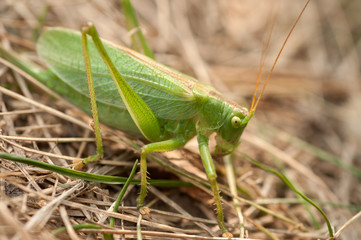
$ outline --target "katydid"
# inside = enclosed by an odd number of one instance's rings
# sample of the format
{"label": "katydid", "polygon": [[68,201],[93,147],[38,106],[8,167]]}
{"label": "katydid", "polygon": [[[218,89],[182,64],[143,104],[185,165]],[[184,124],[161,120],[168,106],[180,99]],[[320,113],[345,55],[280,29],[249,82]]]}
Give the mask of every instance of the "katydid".
{"label": "katydid", "polygon": [[[100,159],[103,154],[99,125],[99,121],[135,136],[142,136],[152,143],[142,146],[140,163],[141,179],[141,188],[137,203],[141,215],[149,214],[149,209],[142,206],[147,193],[147,174],[146,155],[153,152],[171,151],[183,146],[196,135],[198,142],[200,155],[213,193],[217,209],[218,224],[224,237],[231,237],[225,226],[216,172],[208,145],[210,133],[216,133],[216,155],[224,155],[233,152],[240,142],[240,137],[254,113],[262,94],[258,98],[249,111],[236,103],[226,99],[212,87],[201,83],[191,77],[176,71],[125,47],[118,46],[100,39],[94,27],[91,23],[83,28],[81,33],[63,28],[52,28],[45,31],[40,38],[37,45],[38,54],[45,62],[50,70],[44,71],[37,67],[17,60],[11,60],[11,56],[1,50],[0,56],[8,59],[25,71],[87,113],[92,114],[94,121],[94,131],[96,136],[97,154],[84,159],[83,163]],[[266,81],[268,81],[272,69]]]}

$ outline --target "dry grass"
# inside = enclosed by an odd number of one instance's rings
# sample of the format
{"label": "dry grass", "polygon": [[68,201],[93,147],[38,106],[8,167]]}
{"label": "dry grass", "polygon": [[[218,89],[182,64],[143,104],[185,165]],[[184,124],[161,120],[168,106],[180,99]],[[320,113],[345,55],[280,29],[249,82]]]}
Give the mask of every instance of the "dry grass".
{"label": "dry grass", "polygon": [[[360,87],[361,3],[354,1],[323,0],[312,2],[288,43],[254,118],[242,137],[243,141],[238,151],[243,152],[268,165],[280,168],[302,192],[317,201],[338,203],[348,205],[361,205],[360,179],[336,166],[317,157],[310,146],[304,147],[299,139],[338,157],[345,163],[361,168]],[[213,85],[230,98],[248,106],[253,92],[264,35],[269,26],[269,15],[273,13],[276,20],[266,62],[266,70],[270,67],[287,33],[302,8],[303,1],[280,0],[274,7],[272,1],[235,0],[231,1],[153,1],[139,0],[133,2],[147,38],[159,61]],[[138,212],[134,209],[138,188],[132,185],[118,214],[107,212],[121,187],[84,182],[9,161],[1,160],[0,175],[0,239],[12,239],[16,234],[22,239],[56,239],[49,232],[64,225],[84,223],[108,224],[109,216],[116,216],[117,237],[129,238],[134,230]],[[63,101],[57,101],[0,64],[0,84],[15,92],[67,114],[71,120],[54,116],[54,110],[40,110],[29,103],[0,93],[1,112],[0,125],[1,135],[49,138],[77,137],[76,141],[61,142],[16,141],[20,145],[34,150],[75,157],[83,157],[95,152],[94,142],[87,142],[92,135],[87,124],[74,124],[72,119],[77,118],[87,123],[89,118]],[[0,34],[3,46],[12,48],[33,61],[37,61],[31,36],[37,25],[37,18],[47,2],[49,11],[44,22],[44,26],[62,26],[78,30],[88,21],[94,21],[101,37],[126,46],[130,42],[118,1],[39,1],[0,1]],[[238,156],[235,161],[236,182],[247,194],[240,196],[297,222],[297,227],[263,212],[245,202],[240,202],[249,238],[269,239],[260,229],[264,228],[280,239],[308,239],[327,238],[324,220],[314,208],[296,203],[296,195],[276,177],[253,166]],[[208,192],[194,189],[152,187],[146,202],[153,202],[153,221],[146,220],[141,224],[151,239],[174,239],[167,232],[205,236],[216,236],[220,234],[215,222],[212,199]],[[104,127],[105,149],[105,161],[88,167],[88,171],[126,177],[138,153],[132,146],[132,142],[141,143],[122,134]],[[205,177],[195,144],[191,142],[182,150],[160,155],[166,161],[170,161],[183,171],[193,172],[196,176]],[[0,138],[0,150],[61,165],[69,164],[63,157],[57,158],[45,156],[41,153],[22,149],[14,145],[14,141]],[[336,231],[358,211],[321,204]],[[224,197],[226,220],[232,233],[239,235],[238,218],[230,197]],[[69,230],[60,239],[102,239],[98,230],[76,232]],[[149,170],[151,179],[180,178],[151,161]],[[361,223],[359,219],[341,234],[340,239],[359,239],[361,235]],[[218,162],[219,182],[227,185],[223,163]],[[320,231],[313,225],[311,215],[320,223]]]}

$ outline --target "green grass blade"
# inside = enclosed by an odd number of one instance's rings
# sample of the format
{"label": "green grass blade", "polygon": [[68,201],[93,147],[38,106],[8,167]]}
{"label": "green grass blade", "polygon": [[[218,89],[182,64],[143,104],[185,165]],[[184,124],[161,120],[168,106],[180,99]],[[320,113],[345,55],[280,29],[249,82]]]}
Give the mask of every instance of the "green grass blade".
{"label": "green grass blade", "polygon": [[[314,227],[319,230],[320,228],[320,226],[314,214],[310,210],[310,205],[306,202],[308,201],[302,201],[302,205],[303,205],[307,213],[309,214]],[[277,158],[275,158],[275,160],[276,168],[279,169],[280,173],[281,174],[283,174],[287,179],[287,174],[286,169],[282,161],[278,161],[280,160]],[[297,198],[301,200],[303,200],[301,196],[297,195],[296,196]],[[289,180],[289,181],[293,186],[297,187],[297,185],[296,185]]]}
{"label": "green grass blade", "polygon": [[[138,162],[138,160],[136,160],[134,164],[130,174],[120,193],[119,194],[117,199],[114,205],[113,212],[117,212],[119,206],[121,201],[122,200],[125,193],[135,174]],[[114,239],[113,234],[104,234],[104,239],[107,240],[112,240]],[[112,227],[114,227],[115,222],[115,218],[111,216],[109,226]]]}
{"label": "green grass blade", "polygon": [[[99,226],[94,224],[79,224],[77,225],[72,225],[72,226],[74,230],[89,229],[101,229],[103,228]],[[66,231],[66,228],[64,227],[60,227],[62,228],[59,228],[53,231],[52,234],[55,236],[60,234]]]}
{"label": "green grass blade", "polygon": [[0,58],[5,60],[31,76],[41,82],[45,82],[50,79],[48,77],[53,78],[51,73],[45,71],[40,67],[31,62],[27,61],[23,59],[17,54],[13,52],[6,50],[0,46]]}
{"label": "green grass blade", "polygon": [[[46,163],[31,159],[23,157],[16,156],[8,153],[0,152],[0,158],[22,163],[37,167],[51,171],[70,177],[72,177],[88,181],[95,182],[110,184],[125,184],[128,178],[122,177],[108,176],[89,173],[74,170],[59,166]],[[172,187],[194,187],[194,185],[188,182],[172,180],[147,180],[150,184],[155,186]],[[140,180],[133,179],[130,183],[133,184],[139,184]]]}
{"label": "green grass blade", "polygon": [[321,214],[324,218],[328,228],[330,238],[331,237],[333,237],[333,231],[330,223],[326,215],[320,207],[310,199],[294,187],[294,186],[288,179],[288,178],[274,169],[259,162],[255,160],[247,155],[242,153],[242,156],[251,163],[256,166],[264,170],[274,174],[280,178],[289,188],[301,197],[306,201],[315,207]]}
{"label": "green grass blade", "polygon": [[[118,197],[114,206],[113,212],[116,212],[125,193],[135,174],[138,162],[138,160],[136,160],[134,164],[130,174],[120,193]],[[114,225],[114,220],[116,220],[112,217],[110,221],[110,226],[113,227]]]}
{"label": "green grass blade", "polygon": [[[306,204],[308,203],[304,201],[303,203],[302,203],[306,211],[309,215],[311,219],[313,226],[318,230],[322,229],[321,228],[321,227],[315,216],[312,212],[310,208],[310,205]],[[297,198],[301,199],[300,195],[299,197],[298,195]]]}
{"label": "green grass blade", "polygon": [[140,28],[138,20],[135,12],[130,2],[130,0],[121,0],[121,6],[122,4],[124,14],[126,19],[127,27],[129,31],[135,31],[133,30],[137,31],[131,36],[133,49],[139,52],[139,48],[137,43],[139,42],[139,43],[144,54],[150,58],[155,59],[154,55],[152,51],[147,43],[143,34]]}
{"label": "green grass blade", "polygon": [[37,19],[37,23],[33,31],[32,38],[31,38],[33,42],[36,42],[40,34],[42,26],[44,25],[45,19],[49,10],[49,4],[47,3],[45,3],[40,14]]}

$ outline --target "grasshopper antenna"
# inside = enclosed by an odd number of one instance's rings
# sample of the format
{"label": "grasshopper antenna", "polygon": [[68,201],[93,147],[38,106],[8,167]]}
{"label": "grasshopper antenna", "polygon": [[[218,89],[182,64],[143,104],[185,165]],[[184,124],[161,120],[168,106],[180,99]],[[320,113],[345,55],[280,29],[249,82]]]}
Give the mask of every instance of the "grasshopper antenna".
{"label": "grasshopper antenna", "polygon": [[304,12],[308,5],[310,1],[311,0],[308,0],[304,6],[302,10],[296,20],[289,32],[277,56],[268,74],[260,94],[257,99],[256,103],[253,102],[255,102],[257,90],[261,75],[261,73],[264,63],[265,53],[268,47],[270,41],[269,37],[268,39],[265,46],[263,50],[261,61],[257,78],[256,88],[254,94],[251,107],[249,112],[249,116],[252,116],[254,113],[263,94],[266,86],[268,82],[282,52],[287,42],[294,30]]}
{"label": "grasshopper antenna", "polygon": [[[249,113],[250,116],[254,114],[254,107],[258,90],[259,82],[260,84],[260,79],[262,74],[262,70],[264,65],[265,60],[267,51],[269,47],[271,36],[272,34],[275,21],[275,17],[274,14],[270,14],[273,16],[270,16],[267,18],[272,20],[267,22],[269,22],[270,23],[270,27],[266,28],[269,29],[268,34],[263,45],[262,53],[260,61],[259,66],[257,77],[256,85],[253,96],[251,107]],[[274,13],[274,11],[270,11],[273,13]]]}

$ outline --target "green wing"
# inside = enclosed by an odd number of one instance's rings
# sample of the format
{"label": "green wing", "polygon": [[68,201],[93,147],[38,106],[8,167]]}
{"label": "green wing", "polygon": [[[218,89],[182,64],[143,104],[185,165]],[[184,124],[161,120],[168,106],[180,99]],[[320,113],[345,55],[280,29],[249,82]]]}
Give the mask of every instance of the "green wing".
{"label": "green wing", "polygon": [[[140,60],[137,54],[129,54],[129,50],[106,43],[105,47],[109,55],[121,74],[139,96],[144,100],[154,113],[156,117],[173,120],[179,120],[191,118],[197,113],[197,107],[196,102],[192,93],[192,84],[196,81],[183,75],[180,75],[175,71],[157,63],[143,56],[145,61]],[[44,32],[38,42],[37,49],[38,53],[45,61],[48,67],[55,73],[68,85],[82,95],[88,96],[89,94],[82,52],[80,33],[70,30],[59,28],[54,28]],[[114,106],[125,109],[125,106],[121,99],[113,81],[106,67],[96,49],[91,39],[89,39],[89,46],[97,101],[107,105]]]}

